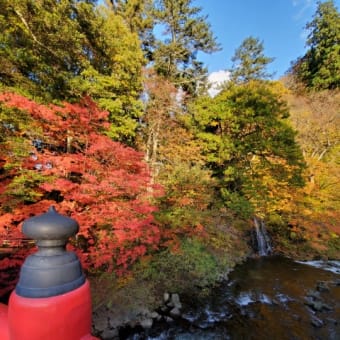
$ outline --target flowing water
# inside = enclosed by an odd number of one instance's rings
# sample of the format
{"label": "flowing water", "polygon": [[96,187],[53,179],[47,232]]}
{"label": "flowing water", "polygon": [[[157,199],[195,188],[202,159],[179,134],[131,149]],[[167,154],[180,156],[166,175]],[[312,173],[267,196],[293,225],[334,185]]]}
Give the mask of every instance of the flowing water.
{"label": "flowing water", "polygon": [[254,217],[254,221],[255,237],[254,247],[257,252],[259,256],[266,256],[272,253],[272,248],[270,238],[267,232],[265,224],[263,220],[256,217]]}
{"label": "flowing water", "polygon": [[182,317],[170,323],[158,323],[147,334],[143,333],[130,335],[128,339],[158,339],[176,339],[180,340],[205,339],[217,340],[222,339],[271,339],[275,340],[286,339],[324,339],[336,340],[340,339],[340,261],[327,262],[315,261],[305,263],[295,262],[286,258],[275,256],[268,256],[255,259],[249,259],[243,264],[238,266],[230,275],[228,280],[207,297],[198,301],[184,301],[183,313]]}

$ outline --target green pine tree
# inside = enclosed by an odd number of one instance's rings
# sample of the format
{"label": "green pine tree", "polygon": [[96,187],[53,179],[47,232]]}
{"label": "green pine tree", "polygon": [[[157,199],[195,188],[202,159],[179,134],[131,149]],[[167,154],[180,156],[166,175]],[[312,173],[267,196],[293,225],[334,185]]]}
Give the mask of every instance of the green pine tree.
{"label": "green pine tree", "polygon": [[236,50],[234,56],[232,57],[233,67],[229,70],[230,74],[231,80],[237,83],[241,83],[248,82],[252,80],[267,79],[272,77],[272,74],[268,73],[266,70],[267,65],[272,62],[275,58],[266,57],[264,54],[264,48],[263,43],[257,38],[251,37],[246,38]]}
{"label": "green pine tree", "polygon": [[219,49],[205,16],[200,16],[201,8],[192,6],[192,0],[158,0],[155,4],[155,9],[154,13],[157,24],[158,23],[163,35],[156,43],[156,47],[153,54],[154,66],[157,72],[173,82],[184,90],[192,94],[196,91],[198,84],[204,80],[207,72],[197,58],[197,52],[211,53]]}
{"label": "green pine tree", "polygon": [[329,0],[324,2],[318,2],[318,6],[312,21],[307,24],[306,29],[310,31],[306,42],[308,49],[306,54],[294,62],[290,71],[300,81],[305,84],[307,88],[318,90],[329,89],[335,89],[340,87],[340,14],[335,5],[333,0]]}

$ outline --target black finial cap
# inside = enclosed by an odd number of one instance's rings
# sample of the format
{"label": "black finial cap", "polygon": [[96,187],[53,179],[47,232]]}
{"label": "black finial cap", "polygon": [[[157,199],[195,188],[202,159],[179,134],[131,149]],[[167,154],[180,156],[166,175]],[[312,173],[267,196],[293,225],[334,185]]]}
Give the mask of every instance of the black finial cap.
{"label": "black finial cap", "polygon": [[34,298],[55,296],[69,292],[79,287],[86,281],[77,255],[73,252],[66,251],[65,248],[68,238],[75,235],[79,229],[78,223],[73,219],[59,214],[52,205],[46,213],[33,217],[24,222],[23,227],[23,233],[29,237],[34,239],[39,249],[36,253],[27,257],[21,269],[19,281],[16,287],[16,293],[21,296]]}
{"label": "black finial cap", "polygon": [[73,219],[62,215],[57,212],[54,206],[51,206],[46,213],[38,216],[33,217],[24,222],[22,230],[25,235],[35,240],[65,240],[65,244],[69,237],[76,235],[79,229],[78,223]]}

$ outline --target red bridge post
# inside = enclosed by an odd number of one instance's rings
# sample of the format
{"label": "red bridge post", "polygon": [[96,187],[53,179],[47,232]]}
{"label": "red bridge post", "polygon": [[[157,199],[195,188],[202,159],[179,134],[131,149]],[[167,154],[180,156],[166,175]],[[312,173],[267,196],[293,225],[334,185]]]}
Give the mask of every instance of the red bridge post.
{"label": "red bridge post", "polygon": [[83,273],[78,257],[74,252],[66,251],[65,248],[68,238],[78,233],[79,225],[75,220],[58,214],[52,206],[47,213],[31,218],[24,222],[23,227],[24,234],[35,240],[39,251],[27,257],[21,269],[19,282],[10,297],[7,314],[6,306],[0,306],[0,340],[90,340],[98,339],[91,335],[91,298],[89,284]]}

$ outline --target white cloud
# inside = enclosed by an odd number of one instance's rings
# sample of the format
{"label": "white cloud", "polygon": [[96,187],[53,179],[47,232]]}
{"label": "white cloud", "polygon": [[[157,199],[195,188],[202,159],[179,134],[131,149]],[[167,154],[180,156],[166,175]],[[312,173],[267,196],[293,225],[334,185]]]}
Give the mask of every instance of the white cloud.
{"label": "white cloud", "polygon": [[208,76],[208,80],[211,85],[211,87],[208,91],[209,94],[212,98],[220,92],[220,88],[219,88],[222,84],[230,79],[230,75],[229,71],[222,70],[218,70],[220,71],[213,72]]}

